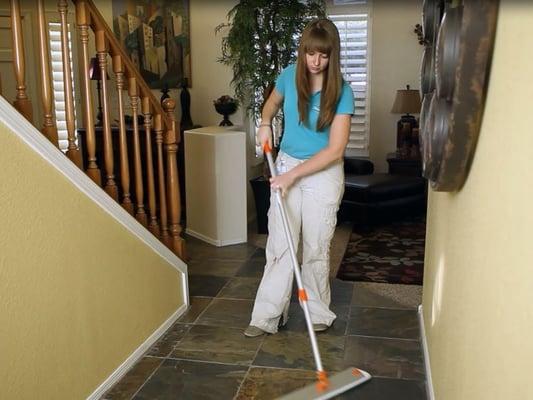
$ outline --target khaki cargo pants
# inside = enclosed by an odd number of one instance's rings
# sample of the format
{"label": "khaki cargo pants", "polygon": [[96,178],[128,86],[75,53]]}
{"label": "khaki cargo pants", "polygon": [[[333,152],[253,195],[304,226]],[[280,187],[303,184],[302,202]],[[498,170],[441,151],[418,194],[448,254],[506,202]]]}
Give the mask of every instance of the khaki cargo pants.
{"label": "khaki cargo pants", "polygon": [[[336,225],[336,215],[344,190],[344,179],[343,164],[341,160],[323,170],[300,179],[290,188],[283,199],[287,211],[292,238],[295,248],[298,248],[300,236],[302,240],[303,259],[301,268],[303,284],[307,291],[308,301],[312,322],[331,325],[336,316],[329,308],[330,302],[329,266],[330,256],[330,244]],[[250,324],[270,333],[277,333],[281,315],[287,322],[294,274],[285,233],[283,227],[281,216],[274,192],[271,193],[268,228],[269,232],[266,249],[266,263],[264,273],[257,293]],[[279,174],[286,172],[304,161],[280,153],[276,161],[276,167]]]}

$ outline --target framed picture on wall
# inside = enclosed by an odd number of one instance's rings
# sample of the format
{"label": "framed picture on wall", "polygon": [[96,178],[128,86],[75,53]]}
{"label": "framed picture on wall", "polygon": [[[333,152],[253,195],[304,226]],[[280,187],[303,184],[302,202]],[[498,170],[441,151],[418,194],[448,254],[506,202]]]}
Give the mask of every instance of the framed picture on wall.
{"label": "framed picture on wall", "polygon": [[126,51],[151,88],[174,88],[181,87],[184,81],[189,88],[191,85],[189,17],[189,0],[113,0],[112,5],[114,33],[124,46]]}

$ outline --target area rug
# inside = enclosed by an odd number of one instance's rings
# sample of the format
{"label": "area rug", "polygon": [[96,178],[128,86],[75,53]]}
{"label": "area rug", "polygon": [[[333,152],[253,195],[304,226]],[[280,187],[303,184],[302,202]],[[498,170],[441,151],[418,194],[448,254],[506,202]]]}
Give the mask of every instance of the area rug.
{"label": "area rug", "polygon": [[355,226],[352,233],[338,271],[337,278],[344,280],[383,283],[395,283],[415,285],[422,285],[423,281],[424,254],[425,244],[425,219],[419,218],[412,220],[395,222],[388,224],[383,224],[371,227]]}

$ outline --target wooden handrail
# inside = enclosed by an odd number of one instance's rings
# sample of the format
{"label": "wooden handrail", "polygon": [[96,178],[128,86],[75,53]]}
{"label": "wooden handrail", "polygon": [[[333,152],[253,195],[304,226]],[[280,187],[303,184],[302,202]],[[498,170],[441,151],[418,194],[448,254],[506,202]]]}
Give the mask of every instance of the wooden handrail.
{"label": "wooden handrail", "polygon": [[[144,79],[123,48],[121,44],[110,29],[105,20],[91,0],[73,0],[76,6],[86,6],[86,15],[88,19],[88,23],[95,32],[102,31],[107,42],[108,46],[108,50],[112,57],[116,56],[120,56],[124,64],[125,73],[127,78],[136,78],[136,82],[139,87],[140,91],[139,95],[141,99],[147,97],[154,114],[161,114],[163,124],[167,129],[171,127],[172,123],[166,114],[158,99],[154,95],[152,91],[146,83]],[[176,135],[176,142],[180,143],[180,134],[178,129]]]}
{"label": "wooden handrail", "polygon": [[[76,22],[81,48],[78,58],[81,85],[83,123],[86,133],[79,137],[81,129],[75,132],[74,99],[70,54],[69,32],[67,20],[69,0],[58,0],[57,5],[61,23],[61,45],[65,110],[68,139],[67,156],[83,170],[82,149],[86,153],[87,173],[97,184],[103,185],[105,191],[174,252],[178,256],[185,260],[185,248],[180,221],[181,211],[177,153],[180,141],[180,132],[175,120],[175,101],[167,98],[161,105],[91,0],[73,0],[76,10]],[[40,61],[39,66],[42,77],[42,103],[44,114],[43,133],[53,141],[58,142],[53,137],[54,124],[50,75],[48,36],[43,0],[37,0],[39,28]],[[31,103],[26,95],[24,54],[19,0],[11,0],[14,51],[15,57],[14,67],[17,86],[16,107],[31,121],[32,115]],[[93,121],[93,104],[90,81],[94,74],[101,84],[100,102],[103,110],[102,127],[98,139]],[[108,73],[109,57],[114,74],[114,83],[118,96],[118,133],[111,123],[112,104],[109,93]],[[131,137],[126,129],[125,102],[125,90],[129,97],[133,115],[133,131]],[[89,64],[89,29],[94,33],[97,62]],[[143,117],[142,137],[139,131],[138,115]],[[133,177],[135,193],[129,191]],[[103,169],[99,169],[98,160],[103,163]]]}

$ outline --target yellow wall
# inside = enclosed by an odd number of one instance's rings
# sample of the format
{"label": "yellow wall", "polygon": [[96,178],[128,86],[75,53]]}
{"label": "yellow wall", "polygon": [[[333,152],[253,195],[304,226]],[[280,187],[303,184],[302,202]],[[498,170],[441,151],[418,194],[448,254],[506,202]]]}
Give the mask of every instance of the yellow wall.
{"label": "yellow wall", "polygon": [[40,399],[83,399],[91,393],[175,311],[183,304],[182,275],[74,187],[72,183],[23,143],[4,125],[0,123],[0,220],[3,228],[0,240],[0,397],[7,400]]}
{"label": "yellow wall", "polygon": [[509,2],[502,0],[489,88],[482,128],[471,171],[463,189],[456,194],[430,192],[423,304],[435,394],[438,400],[473,400],[532,399],[533,391],[530,383],[533,367],[533,293],[532,289],[533,269],[533,132],[532,100],[533,96],[533,41],[524,39],[533,36],[533,7],[525,2]]}
{"label": "yellow wall", "polygon": [[387,172],[386,154],[396,150],[397,123],[401,115],[390,113],[397,89],[404,89],[408,83],[412,89],[420,89],[420,80],[419,73],[423,47],[418,42],[417,35],[413,32],[416,24],[421,22],[422,2],[415,0],[394,1],[390,0],[374,0],[372,11],[371,56],[371,66],[370,143],[370,157],[374,164],[377,172]]}

